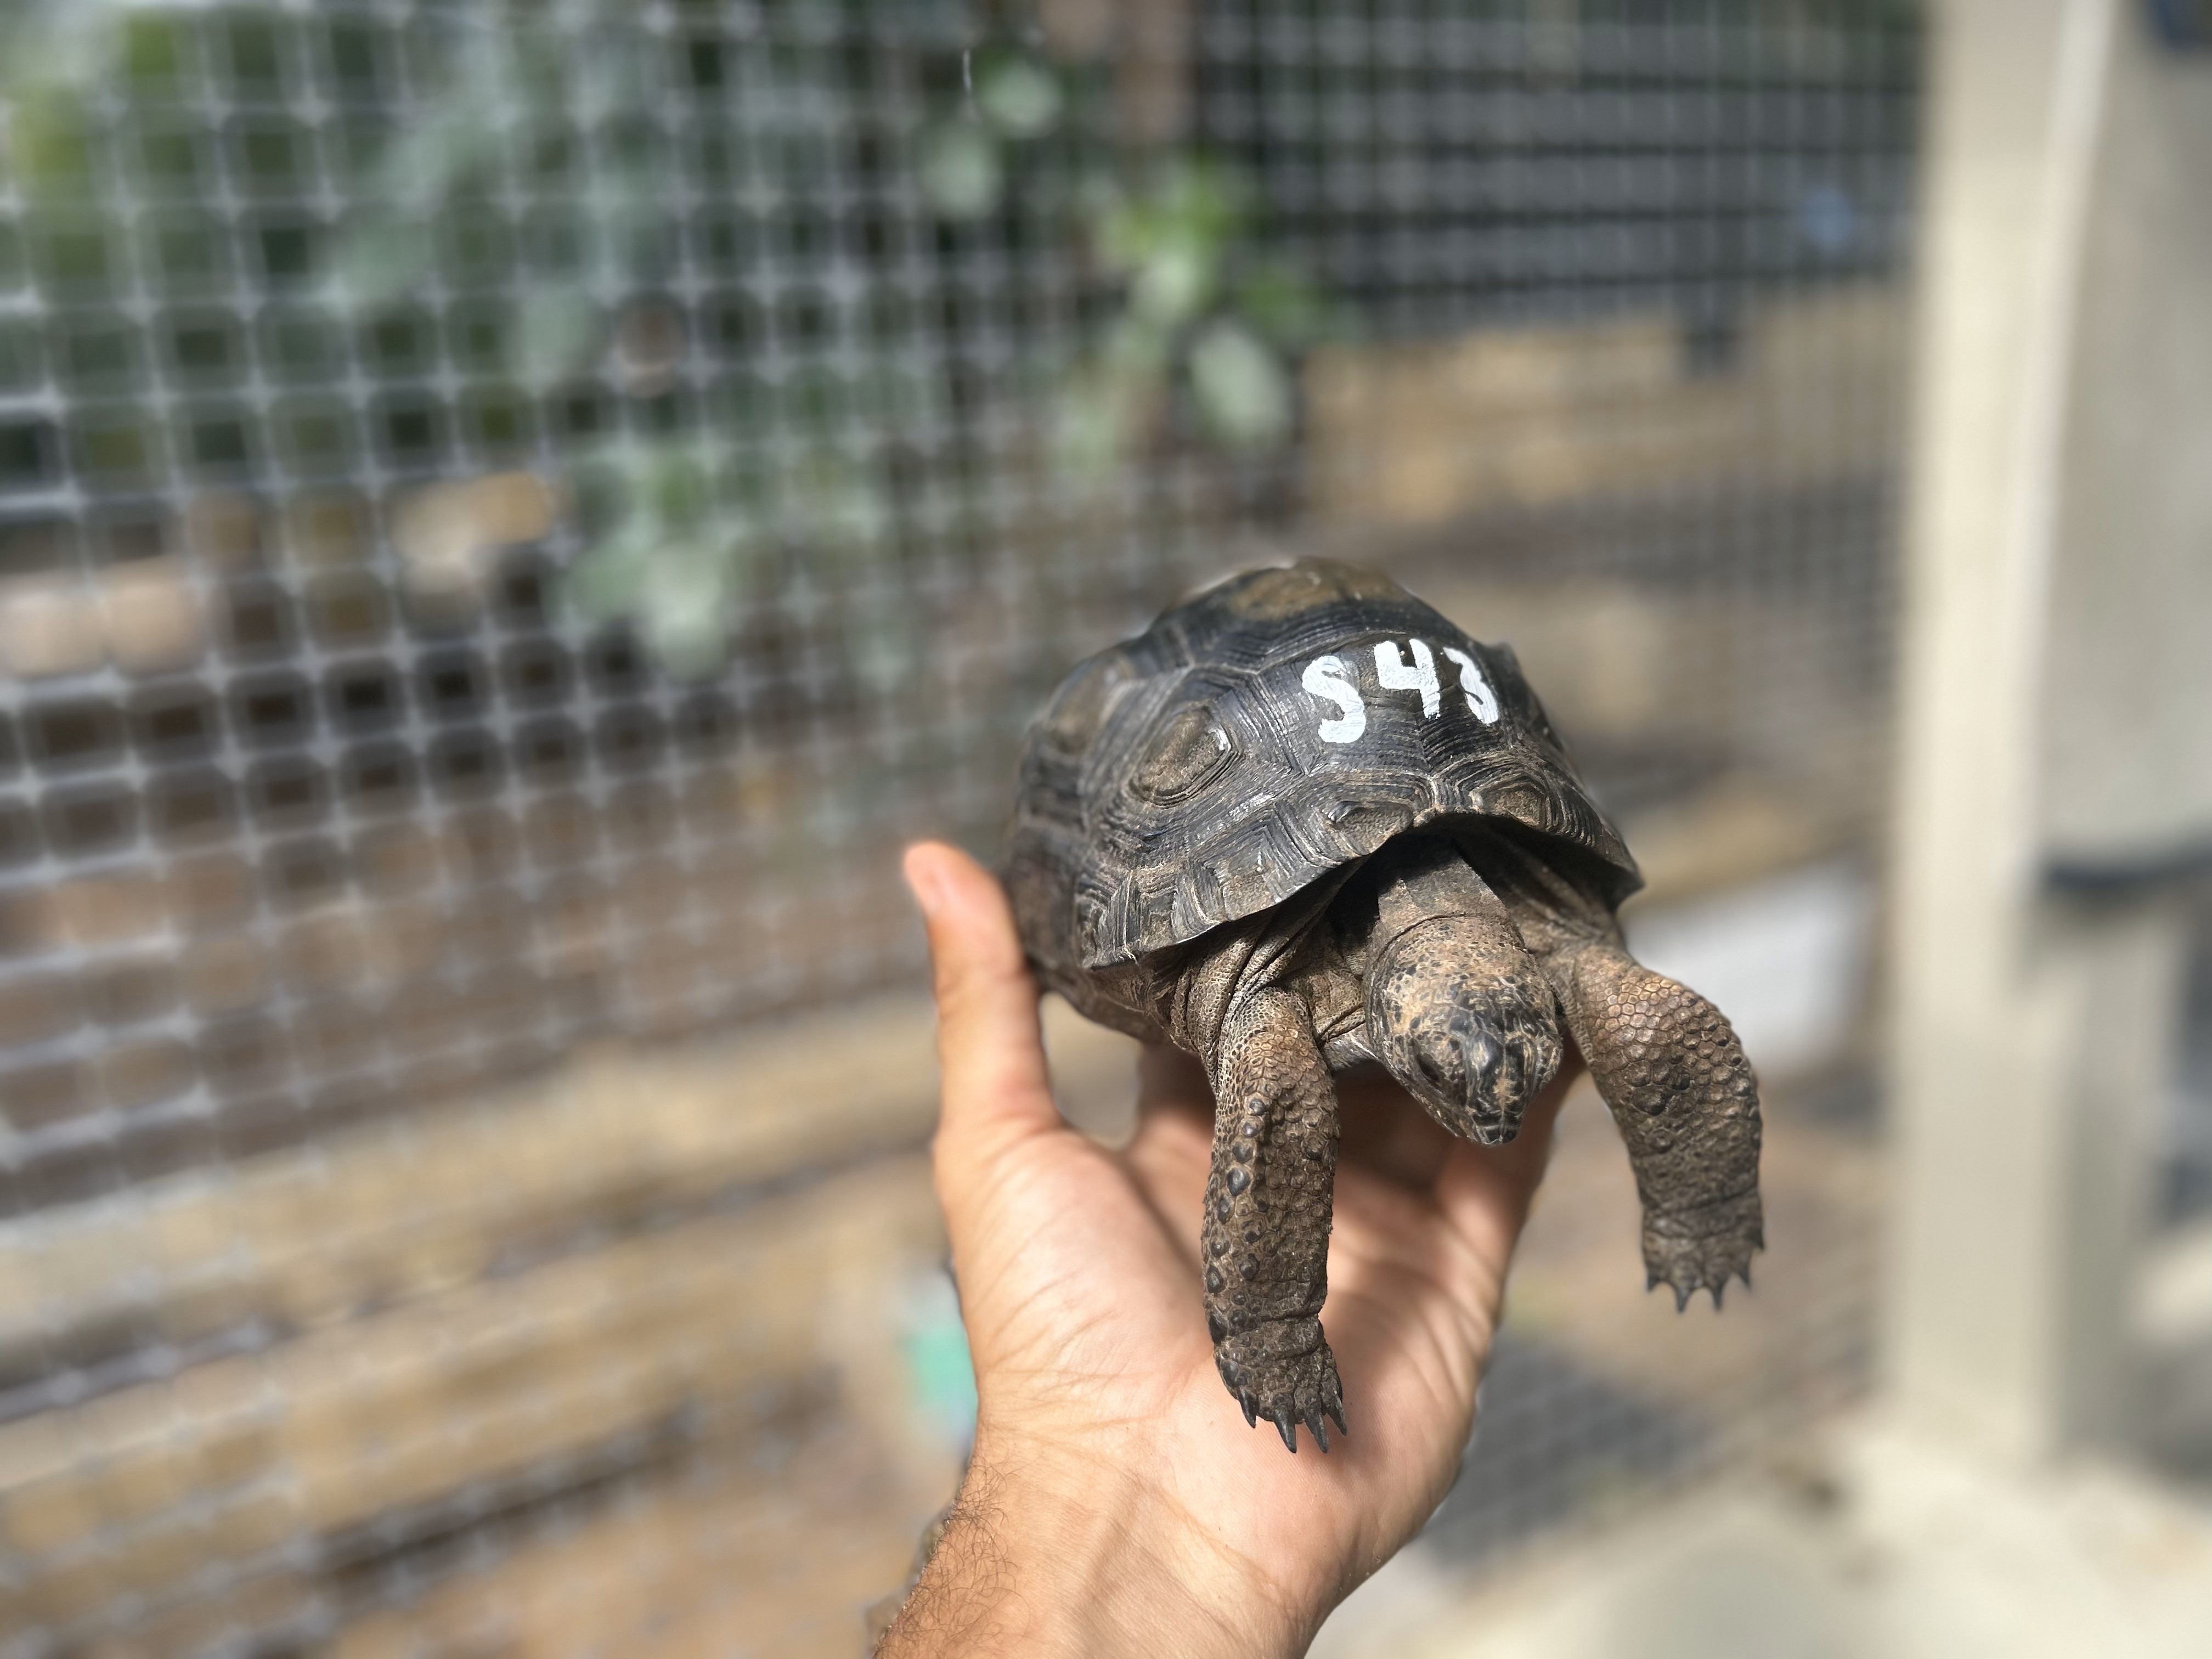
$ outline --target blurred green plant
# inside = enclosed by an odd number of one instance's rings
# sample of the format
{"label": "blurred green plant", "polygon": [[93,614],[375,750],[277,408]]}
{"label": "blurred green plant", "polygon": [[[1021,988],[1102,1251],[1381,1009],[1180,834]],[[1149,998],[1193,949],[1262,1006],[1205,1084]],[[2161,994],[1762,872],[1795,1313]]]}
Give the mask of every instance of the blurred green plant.
{"label": "blurred green plant", "polygon": [[[739,468],[726,447],[709,441],[625,441],[578,461],[570,477],[586,545],[568,570],[571,604],[589,622],[630,622],[669,672],[684,678],[719,672],[726,660],[729,621],[747,580],[779,549],[804,547],[818,567],[833,567],[880,545],[889,533],[889,514],[881,492],[860,465],[829,448],[815,449],[776,473]],[[909,665],[912,629],[896,619],[876,618],[855,663],[872,689],[888,690]]]}
{"label": "blurred green plant", "polygon": [[[1163,154],[1132,156],[1093,175],[1075,194],[1069,229],[1096,268],[1120,286],[1116,306],[1061,375],[1054,394],[1053,452],[1065,475],[1079,484],[1097,484],[1128,459],[1160,420],[1177,386],[1187,388],[1200,435],[1236,455],[1265,454],[1287,443],[1295,428],[1295,357],[1341,325],[1316,288],[1290,262],[1255,253],[1250,188],[1235,168],[1179,148]],[[923,137],[918,175],[923,194],[939,215],[953,222],[980,221],[1001,210],[1020,147],[1053,133],[1073,103],[1056,65],[1023,47],[1002,44],[975,52],[964,66],[969,94],[960,110],[940,118]]]}
{"label": "blurred green plant", "polygon": [[939,1271],[909,1279],[896,1314],[906,1364],[909,1407],[952,1448],[963,1455],[972,1444],[978,1403],[973,1367],[955,1288],[947,1272]]}
{"label": "blurred green plant", "polygon": [[1292,265],[1250,252],[1249,192],[1236,171],[1196,156],[1173,154],[1155,163],[1145,185],[1133,191],[1111,182],[1091,192],[1083,220],[1091,250],[1102,268],[1122,281],[1122,303],[1067,380],[1059,399],[1055,434],[1060,459],[1079,477],[1096,479],[1122,461],[1158,416],[1178,379],[1186,384],[1201,433],[1233,454],[1262,453],[1279,448],[1293,433],[1295,358],[1339,325],[1319,292]]}
{"label": "blurred green plant", "polygon": [[[684,348],[682,318],[667,304],[638,297],[665,276],[673,224],[668,196],[662,37],[647,29],[602,27],[596,5],[423,15],[386,42],[408,54],[409,100],[369,99],[333,125],[350,211],[292,298],[344,330],[370,329],[453,276],[460,242],[507,216],[476,211],[512,179],[539,203],[556,196],[571,234],[559,249],[527,251],[504,268],[498,287],[506,313],[467,365],[475,387],[485,395],[538,396],[600,368],[626,393],[648,401],[672,381]],[[782,421],[764,435],[760,407],[729,407],[722,421],[585,446],[563,457],[557,483],[574,507],[581,547],[568,568],[567,597],[582,620],[630,623],[672,674],[702,677],[725,665],[730,620],[749,584],[794,547],[835,569],[880,544],[889,520],[872,469],[839,447],[837,388],[802,373],[781,389]],[[102,99],[171,98],[198,61],[185,30],[297,27],[276,5],[210,8],[161,0],[0,0],[0,174],[15,178],[31,210],[123,222],[96,157]],[[913,650],[900,617],[854,647],[861,679],[896,678]],[[912,388],[881,374],[841,401],[895,416],[915,412]],[[1005,118],[1016,127],[1036,118],[1036,86],[1009,88]]]}
{"label": "blurred green plant", "polygon": [[[853,586],[891,544],[891,515],[869,435],[940,423],[946,390],[880,350],[722,386],[702,413],[653,413],[682,374],[687,313],[655,293],[677,270],[667,121],[670,40],[592,0],[544,8],[423,9],[400,21],[313,16],[268,1],[216,7],[172,0],[0,0],[0,168],[14,179],[24,210],[124,231],[131,218],[110,184],[161,192],[164,214],[211,211],[205,139],[163,113],[210,74],[262,76],[257,96],[275,198],[308,188],[300,156],[320,153],[348,210],[335,227],[300,228],[284,276],[289,313],[319,313],[335,337],[375,338],[386,322],[459,298],[477,319],[462,345],[471,396],[520,410],[604,380],[633,400],[627,437],[563,439],[556,479],[580,534],[566,588],[580,618],[632,623],[672,673],[704,676],[722,666],[729,622],[751,589],[797,562]],[[1100,150],[1102,77],[1046,57],[1006,23],[1018,8],[986,7],[1000,32],[957,58],[961,88],[935,118],[887,150],[944,226],[1019,216],[1023,234],[1076,251],[1110,295],[1104,315],[1066,359],[1040,369],[1053,455],[1072,482],[1094,483],[1136,455],[1181,402],[1193,437],[1235,456],[1266,453],[1287,442],[1295,424],[1293,359],[1328,326],[1328,307],[1295,268],[1255,254],[1250,193],[1234,170],[1181,150]],[[355,53],[353,94],[313,135],[282,133],[295,35],[326,28],[331,59]],[[755,143],[731,121],[729,173],[753,199],[805,204],[829,162],[796,142]],[[858,682],[895,684],[915,653],[911,617],[885,614],[846,643]],[[968,12],[955,7],[933,26],[939,40],[956,40]],[[865,97],[834,76],[813,92]],[[738,297],[727,314],[734,341],[747,329]],[[472,284],[498,294],[495,310],[466,298]]]}
{"label": "blurred green plant", "polygon": [[1007,183],[1007,146],[1046,136],[1059,124],[1068,102],[1059,75],[1049,64],[1020,51],[1001,46],[966,55],[963,78],[970,91],[962,111],[935,121],[923,135],[916,167],[923,196],[939,216],[956,222],[981,219],[998,209]]}
{"label": "blurred green plant", "polygon": [[[655,142],[638,140],[651,121],[655,85],[636,40],[615,32],[594,37],[590,52],[544,19],[523,16],[495,27],[455,28],[404,128],[363,143],[374,156],[361,185],[365,207],[348,225],[330,263],[324,301],[342,313],[371,312],[394,303],[422,284],[437,267],[440,222],[481,198],[510,161],[526,175],[566,167],[577,129],[604,125],[618,137],[595,154],[576,203],[599,248],[621,252],[644,244],[665,212],[654,185]],[[507,370],[537,390],[582,369],[605,347],[606,323],[589,291],[590,252],[581,249],[561,260],[520,266],[515,327],[507,335]]]}
{"label": "blurred green plant", "polygon": [[575,471],[582,519],[590,531],[585,550],[570,568],[568,591],[574,607],[592,622],[630,619],[664,666],[682,678],[711,672],[721,666],[726,646],[727,618],[759,530],[751,517],[720,499],[715,459],[703,446],[633,444],[608,453]]}

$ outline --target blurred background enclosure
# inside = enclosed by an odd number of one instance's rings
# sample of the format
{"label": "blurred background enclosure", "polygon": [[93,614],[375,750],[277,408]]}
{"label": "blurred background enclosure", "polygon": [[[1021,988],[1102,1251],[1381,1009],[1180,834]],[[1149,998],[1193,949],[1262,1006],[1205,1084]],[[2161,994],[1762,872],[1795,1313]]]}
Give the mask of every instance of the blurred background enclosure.
{"label": "blurred background enclosure", "polygon": [[[1869,1014],[1887,788],[1923,28],[1909,0],[360,0],[283,5],[0,0],[0,1655],[850,1654],[956,1474],[973,1398],[918,1151],[933,1106],[918,933],[895,885],[894,850],[924,831],[994,847],[1025,721],[1066,668],[1198,583],[1250,562],[1314,553],[1376,562],[1482,639],[1510,641],[1650,878],[1631,935],[1735,1016],[1770,1096],[1772,1249],[1749,1307],[1683,1319],[1641,1295],[1632,1192],[1594,1097],[1573,1105],[1465,1476],[1421,1547],[1451,1575],[1717,1467],[1779,1456],[1869,1381],[1881,1126]],[[1127,1054],[1056,1012],[1050,1027],[1071,1111],[1112,1134]],[[2212,1189],[2212,1137],[2179,1114],[2167,1187],[2177,1213]]]}

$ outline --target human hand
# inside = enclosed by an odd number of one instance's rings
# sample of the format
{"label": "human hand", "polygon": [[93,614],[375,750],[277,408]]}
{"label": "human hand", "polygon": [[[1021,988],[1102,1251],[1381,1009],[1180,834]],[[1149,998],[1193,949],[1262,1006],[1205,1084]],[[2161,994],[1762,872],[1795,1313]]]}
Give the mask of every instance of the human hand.
{"label": "human hand", "polygon": [[1066,1124],[1053,1103],[1031,980],[1002,889],[975,861],[949,847],[923,843],[908,853],[905,872],[928,925],[939,1014],[943,1101],[934,1164],[976,1377],[980,1412],[971,1468],[935,1553],[878,1652],[896,1656],[1138,1654],[1272,1656],[1301,1653],[1331,1608],[1412,1536],[1448,1492],[1470,1431],[1476,1388],[1500,1312],[1506,1267],[1541,1173],[1572,1064],[1531,1107],[1515,1143],[1489,1150],[1450,1137],[1382,1073],[1340,1078],[1342,1127],[1323,1322],[1342,1377],[1349,1431],[1328,1455],[1287,1455],[1268,1424],[1250,1430],[1218,1376],[1200,1298],[1199,1231],[1213,1129],[1204,1071],[1187,1055],[1151,1048],[1141,1064],[1139,1130],[1125,1151],[1108,1151]]}

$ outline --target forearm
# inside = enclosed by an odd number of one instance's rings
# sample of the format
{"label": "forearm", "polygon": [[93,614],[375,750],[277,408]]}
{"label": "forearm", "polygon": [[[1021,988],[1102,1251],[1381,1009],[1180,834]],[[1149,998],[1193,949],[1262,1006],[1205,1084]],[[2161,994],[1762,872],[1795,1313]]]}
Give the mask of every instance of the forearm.
{"label": "forearm", "polygon": [[1322,1610],[1286,1587],[1269,1583],[1212,1540],[1158,1492],[1117,1472],[1000,1452],[986,1443],[979,1450],[938,1547],[878,1650],[881,1659],[931,1659],[1006,1655],[1097,1659],[1171,1653],[1195,1659],[1272,1659],[1301,1651]]}

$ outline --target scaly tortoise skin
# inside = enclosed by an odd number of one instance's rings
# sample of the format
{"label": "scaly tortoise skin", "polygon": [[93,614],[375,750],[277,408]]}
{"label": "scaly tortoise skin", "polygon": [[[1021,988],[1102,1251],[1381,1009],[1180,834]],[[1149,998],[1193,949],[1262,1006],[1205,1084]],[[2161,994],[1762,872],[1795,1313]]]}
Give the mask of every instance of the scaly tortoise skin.
{"label": "scaly tortoise skin", "polygon": [[1267,1417],[1293,1453],[1300,1422],[1327,1450],[1326,1416],[1345,1429],[1341,1385],[1321,1326],[1338,1131],[1333,1073],[1377,1060],[1449,1132],[1486,1146],[1510,1141],[1572,1037],[1620,1129],[1638,1182],[1649,1284],[1714,1297],[1763,1245],[1756,1083],[1728,1022],[1709,1002],[1627,955],[1614,911],[1642,880],[1620,837],[1589,797],[1509,647],[1479,644],[1382,575],[1354,566],[1310,562],[1244,574],[1165,613],[1142,635],[1089,659],[1069,676],[1029,732],[1004,870],[1026,951],[1041,979],[1091,1018],[1147,1042],[1172,1042],[1204,1061],[1218,1104],[1201,1242],[1206,1314],[1220,1376],[1250,1422]]}

